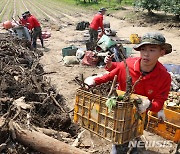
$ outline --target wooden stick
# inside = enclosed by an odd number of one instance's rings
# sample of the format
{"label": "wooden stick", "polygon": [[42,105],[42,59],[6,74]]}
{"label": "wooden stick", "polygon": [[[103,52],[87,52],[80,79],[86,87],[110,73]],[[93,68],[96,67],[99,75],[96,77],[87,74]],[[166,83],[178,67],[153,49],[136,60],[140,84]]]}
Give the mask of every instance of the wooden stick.
{"label": "wooden stick", "polygon": [[52,95],[51,93],[50,98],[52,98],[53,102],[54,100],[55,105],[59,107],[61,110],[61,111],[66,112],[63,107],[61,107],[57,101]]}
{"label": "wooden stick", "polygon": [[61,131],[57,131],[52,129],[43,128],[37,127],[35,127],[36,130],[45,134],[49,136],[55,135],[59,135],[64,138],[66,138],[72,135],[69,134],[69,133]]}
{"label": "wooden stick", "polygon": [[110,97],[115,90],[115,87],[117,79],[117,75],[115,75],[113,81],[110,91],[108,95],[108,99]]}

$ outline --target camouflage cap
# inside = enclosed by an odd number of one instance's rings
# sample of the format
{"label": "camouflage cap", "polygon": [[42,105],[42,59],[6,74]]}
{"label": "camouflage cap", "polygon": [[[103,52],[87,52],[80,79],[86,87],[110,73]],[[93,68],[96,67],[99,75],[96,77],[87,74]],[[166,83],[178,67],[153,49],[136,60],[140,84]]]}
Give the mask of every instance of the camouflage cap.
{"label": "camouflage cap", "polygon": [[24,14],[29,15],[31,14],[30,11],[26,11],[25,13],[24,11]]}
{"label": "camouflage cap", "polygon": [[135,50],[140,51],[141,46],[148,44],[160,45],[164,50],[165,48],[165,54],[168,54],[172,52],[172,45],[168,43],[166,43],[166,39],[165,38],[161,33],[155,32],[148,32],[150,33],[146,33],[143,37],[142,36],[141,43],[135,46],[134,47]]}
{"label": "camouflage cap", "polygon": [[107,9],[105,8],[100,8],[99,12],[107,11]]}

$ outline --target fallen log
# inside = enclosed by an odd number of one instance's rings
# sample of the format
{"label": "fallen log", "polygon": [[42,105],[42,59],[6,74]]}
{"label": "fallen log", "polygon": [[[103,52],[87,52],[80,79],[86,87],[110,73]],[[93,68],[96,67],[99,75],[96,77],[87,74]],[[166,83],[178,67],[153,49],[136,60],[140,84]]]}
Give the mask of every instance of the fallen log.
{"label": "fallen log", "polygon": [[16,136],[16,140],[20,142],[22,144],[32,148],[40,152],[47,154],[61,154],[59,153],[68,154],[87,154],[87,152],[85,152],[79,149],[69,145],[63,142],[57,140],[42,133],[32,130],[27,130],[22,128],[16,123],[12,121],[11,121],[9,126],[14,127],[9,130],[13,131],[10,133],[14,133],[15,131]]}

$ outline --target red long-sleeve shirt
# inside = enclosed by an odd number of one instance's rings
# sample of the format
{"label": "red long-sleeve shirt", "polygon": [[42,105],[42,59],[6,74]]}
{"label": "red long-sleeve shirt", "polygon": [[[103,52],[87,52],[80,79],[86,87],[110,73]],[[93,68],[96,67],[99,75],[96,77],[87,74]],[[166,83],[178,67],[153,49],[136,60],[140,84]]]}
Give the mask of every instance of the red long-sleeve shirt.
{"label": "red long-sleeve shirt", "polygon": [[33,28],[40,27],[40,23],[39,22],[36,18],[37,17],[35,17],[32,15],[28,17],[27,20],[29,24],[28,29],[32,30]]}
{"label": "red long-sleeve shirt", "polygon": [[[152,101],[152,106],[150,110],[154,112],[157,112],[161,110],[164,104],[164,101],[168,98],[169,90],[170,92],[171,79],[170,75],[165,68],[160,62],[158,62],[153,70],[153,71],[142,77],[142,78],[135,87],[135,89],[134,93],[145,96],[147,96],[150,101]],[[114,76],[117,75],[118,89],[121,90],[125,91],[126,89],[126,71],[125,66],[123,62],[114,62],[113,64],[112,62],[112,67],[107,71],[110,71],[109,74],[104,75],[103,77],[99,77],[95,78],[95,83],[98,84],[104,83],[110,80],[113,80]],[[126,61],[129,68],[130,74],[132,78],[132,84],[134,84],[139,78],[142,74],[140,70],[140,62],[141,58],[128,58]]]}
{"label": "red long-sleeve shirt", "polygon": [[103,15],[101,13],[97,13],[94,17],[92,21],[93,22],[91,22],[89,27],[95,30],[98,30],[99,26],[102,30],[104,30],[103,25]]}

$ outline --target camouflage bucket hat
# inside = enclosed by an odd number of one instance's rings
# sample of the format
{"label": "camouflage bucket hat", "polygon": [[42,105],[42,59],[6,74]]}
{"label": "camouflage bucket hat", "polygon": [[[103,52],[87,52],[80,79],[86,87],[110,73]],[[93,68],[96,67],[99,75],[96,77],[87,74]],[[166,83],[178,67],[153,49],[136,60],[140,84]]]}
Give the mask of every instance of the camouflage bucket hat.
{"label": "camouflage bucket hat", "polygon": [[165,48],[165,54],[168,54],[172,52],[172,45],[168,43],[166,43],[166,39],[165,38],[161,33],[153,32],[148,32],[150,33],[146,33],[143,37],[142,36],[141,43],[135,46],[134,47],[135,50],[140,51],[140,50],[143,45],[149,44],[160,45],[164,50]]}
{"label": "camouflage bucket hat", "polygon": [[99,12],[107,11],[107,9],[105,8],[100,8]]}

